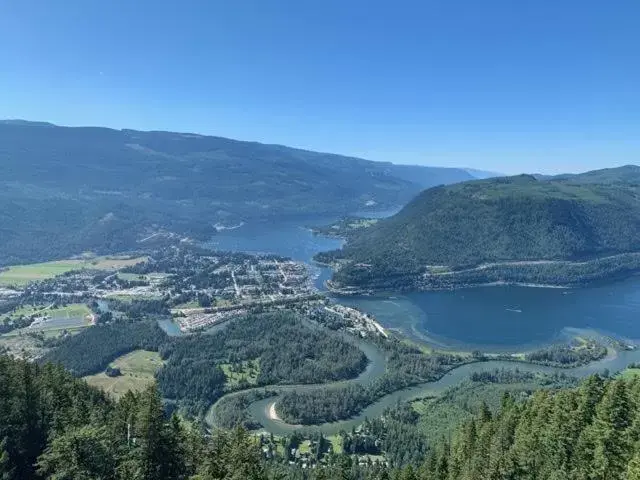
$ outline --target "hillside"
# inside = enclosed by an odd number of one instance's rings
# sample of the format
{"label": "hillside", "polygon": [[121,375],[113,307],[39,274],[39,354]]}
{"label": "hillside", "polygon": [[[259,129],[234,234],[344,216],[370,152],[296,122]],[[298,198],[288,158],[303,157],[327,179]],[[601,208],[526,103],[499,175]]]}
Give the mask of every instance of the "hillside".
{"label": "hillside", "polygon": [[471,179],[472,175],[461,169],[410,167],[272,145],[191,134],[166,132],[146,132],[87,127],[77,128],[61,127],[42,122],[2,121],[0,128],[0,265],[68,256],[89,249],[106,252],[129,248],[145,235],[163,229],[183,235],[205,238],[212,234],[216,223],[263,220],[284,217],[335,214],[340,215],[363,210],[383,209],[403,204],[425,187]]}
{"label": "hillside", "polygon": [[571,284],[591,280],[635,271],[638,260],[634,254],[640,251],[640,167],[628,166],[576,175],[538,179],[528,175],[482,180],[432,188],[421,193],[397,214],[353,235],[343,250],[319,255],[317,259],[327,262],[341,261],[341,266],[334,277],[335,285],[373,288],[397,286],[416,288],[445,288],[470,284],[498,282]]}

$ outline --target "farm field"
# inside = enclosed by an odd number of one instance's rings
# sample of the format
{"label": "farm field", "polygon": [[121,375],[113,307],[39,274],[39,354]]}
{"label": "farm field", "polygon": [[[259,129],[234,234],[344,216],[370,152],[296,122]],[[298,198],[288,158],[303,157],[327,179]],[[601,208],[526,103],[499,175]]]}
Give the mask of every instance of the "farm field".
{"label": "farm field", "polygon": [[147,257],[104,256],[100,257],[61,260],[42,263],[23,265],[10,266],[0,272],[0,286],[8,286],[21,287],[33,281],[43,280],[63,274],[70,271],[86,269],[111,270],[116,270],[142,262],[146,261]]}
{"label": "farm field", "polygon": [[12,336],[32,332],[51,332],[83,328],[91,324],[91,319],[92,313],[86,304],[71,304],[69,305],[55,308],[51,306],[24,306],[19,308],[0,318],[0,322],[4,322],[12,318],[17,318],[21,316],[42,315],[48,316],[45,320],[34,322],[31,326],[15,330],[4,335],[5,336]]}
{"label": "farm field", "polygon": [[129,391],[141,391],[149,385],[154,382],[156,372],[162,367],[163,363],[158,353],[142,350],[136,350],[120,357],[109,364],[113,368],[119,368],[122,375],[115,377],[109,377],[104,372],[86,377],[83,378],[91,385],[100,388],[108,394],[117,399]]}

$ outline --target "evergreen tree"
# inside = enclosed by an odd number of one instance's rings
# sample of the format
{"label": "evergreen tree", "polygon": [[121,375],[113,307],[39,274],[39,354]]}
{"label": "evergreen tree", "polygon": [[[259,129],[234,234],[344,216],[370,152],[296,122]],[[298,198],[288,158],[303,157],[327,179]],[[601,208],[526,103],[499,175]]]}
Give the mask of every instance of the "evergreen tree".
{"label": "evergreen tree", "polygon": [[184,466],[178,450],[177,439],[173,438],[171,429],[166,422],[162,402],[156,386],[152,385],[141,394],[135,423],[133,443],[134,447],[131,451],[131,456],[126,471],[132,473],[135,480],[172,480],[182,477]]}
{"label": "evergreen tree", "polygon": [[630,404],[624,380],[614,380],[609,383],[602,399],[596,408],[596,416],[593,426],[594,443],[593,478],[605,480],[612,480],[620,478],[627,467],[630,451],[627,430],[630,425]]}
{"label": "evergreen tree", "polygon": [[13,468],[12,470],[9,454],[6,448],[7,442],[6,436],[0,443],[0,480],[11,480],[13,477]]}
{"label": "evergreen tree", "polygon": [[38,473],[48,479],[55,480],[111,480],[115,478],[116,457],[105,426],[95,427],[87,425],[67,432],[54,438],[51,444],[39,458],[38,463]]}

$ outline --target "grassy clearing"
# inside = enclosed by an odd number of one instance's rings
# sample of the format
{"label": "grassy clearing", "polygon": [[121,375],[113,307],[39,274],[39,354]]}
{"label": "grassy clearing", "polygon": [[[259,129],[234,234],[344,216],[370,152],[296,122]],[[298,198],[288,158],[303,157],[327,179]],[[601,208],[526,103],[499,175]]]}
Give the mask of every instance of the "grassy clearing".
{"label": "grassy clearing", "polygon": [[140,263],[146,261],[148,257],[134,257],[134,258],[119,256],[104,256],[100,257],[62,260],[35,264],[11,266],[0,272],[0,286],[13,286],[20,287],[34,281],[44,280],[50,278],[72,271],[87,269],[108,270],[116,270]]}
{"label": "grassy clearing", "polygon": [[333,435],[326,438],[331,443],[333,452],[337,454],[343,453],[343,446],[342,437],[338,435]]}
{"label": "grassy clearing", "polygon": [[623,378],[629,380],[630,380],[638,376],[640,376],[640,368],[630,368],[628,367],[617,374],[618,379],[619,378]]}
{"label": "grassy clearing", "polygon": [[219,296],[215,296],[215,306],[218,307],[225,307],[230,306],[234,304],[233,302],[229,300]]}
{"label": "grassy clearing", "polygon": [[173,308],[178,310],[181,309],[186,309],[201,308],[201,307],[197,300],[193,300],[188,302],[177,305]]}
{"label": "grassy clearing", "polygon": [[308,440],[304,440],[299,446],[299,450],[301,454],[303,454],[310,453],[311,449],[311,442]]}
{"label": "grassy clearing", "polygon": [[220,366],[226,377],[226,386],[230,389],[236,387],[242,383],[245,385],[253,385],[257,384],[257,378],[260,372],[259,361],[257,360],[250,360],[235,364],[221,364]]}
{"label": "grassy clearing", "polygon": [[117,399],[129,391],[140,391],[154,382],[155,373],[162,367],[163,363],[158,353],[141,350],[137,350],[120,357],[110,364],[111,367],[120,369],[121,375],[117,377],[108,377],[104,372],[99,374],[83,377],[90,385],[100,388],[107,393]]}
{"label": "grassy clearing", "polygon": [[128,273],[118,272],[117,277],[122,280],[129,281],[148,281],[148,277],[146,275],[142,275],[133,273]]}

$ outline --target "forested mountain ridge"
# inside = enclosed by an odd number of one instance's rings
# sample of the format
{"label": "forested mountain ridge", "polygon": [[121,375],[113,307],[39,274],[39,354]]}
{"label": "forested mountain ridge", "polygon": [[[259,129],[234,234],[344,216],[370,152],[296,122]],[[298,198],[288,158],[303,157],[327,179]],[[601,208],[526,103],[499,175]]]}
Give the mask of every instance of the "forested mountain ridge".
{"label": "forested mountain ridge", "polygon": [[184,133],[135,131],[90,127],[68,128],[41,122],[2,121],[0,128],[0,265],[45,259],[76,254],[88,249],[107,252],[129,248],[146,233],[162,229],[189,236],[206,237],[215,231],[214,224],[271,219],[278,217],[348,213],[360,210],[387,208],[403,204],[424,187],[473,179],[466,170],[398,165],[266,144]]}
{"label": "forested mountain ridge", "polygon": [[[432,188],[424,191],[397,214],[353,235],[343,250],[319,255],[317,259],[328,262],[342,260],[343,264],[334,279],[338,285],[371,285],[386,277],[392,281],[399,276],[427,276],[429,282],[442,282],[444,287],[454,271],[463,271],[468,284],[506,280],[526,268],[530,270],[521,281],[536,276],[551,283],[562,280],[562,271],[569,267],[554,262],[587,262],[580,272],[571,272],[570,279],[602,270],[612,271],[632,264],[637,268],[639,260],[634,257],[600,268],[594,268],[589,261],[622,254],[634,254],[640,251],[640,167],[628,166],[574,175],[539,179],[529,175],[488,179]],[[483,265],[482,275],[468,270]],[[399,283],[411,281],[404,277]]]}

